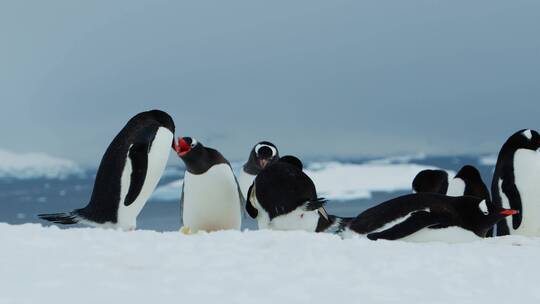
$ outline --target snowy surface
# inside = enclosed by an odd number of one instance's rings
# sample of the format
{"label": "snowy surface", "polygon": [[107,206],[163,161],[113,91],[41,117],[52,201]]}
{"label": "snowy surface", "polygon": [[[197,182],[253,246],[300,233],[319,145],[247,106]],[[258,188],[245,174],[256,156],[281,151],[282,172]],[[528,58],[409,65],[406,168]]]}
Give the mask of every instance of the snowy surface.
{"label": "snowy surface", "polygon": [[255,231],[251,232],[224,232],[186,236],[176,232],[160,233],[149,231],[124,232],[96,229],[70,229],[46,228],[33,224],[18,226],[0,224],[0,238],[3,242],[0,278],[0,303],[247,303],[439,303],[538,303],[540,296],[537,280],[540,267],[540,239],[513,237],[483,240],[461,244],[430,243],[426,244],[380,241],[374,242],[359,238],[342,240],[332,235],[298,232]]}
{"label": "snowy surface", "polygon": [[[347,200],[363,198],[370,198],[373,192],[389,192],[403,190],[410,190],[412,182],[417,173],[426,169],[436,169],[435,167],[416,164],[404,163],[404,162],[424,157],[421,155],[385,159],[372,161],[360,164],[337,162],[323,162],[311,163],[305,171],[313,180],[316,185],[319,196],[329,199],[336,200]],[[152,197],[153,199],[165,201],[179,199],[181,188],[184,180],[180,179],[157,188]],[[240,166],[235,164],[233,167],[237,173]],[[453,176],[455,172],[449,172]]]}
{"label": "snowy surface", "polygon": [[0,150],[0,178],[15,178],[19,179],[42,178],[65,178],[71,175],[82,174],[82,170],[76,163],[72,161],[54,157],[40,153],[16,153],[4,150]]}

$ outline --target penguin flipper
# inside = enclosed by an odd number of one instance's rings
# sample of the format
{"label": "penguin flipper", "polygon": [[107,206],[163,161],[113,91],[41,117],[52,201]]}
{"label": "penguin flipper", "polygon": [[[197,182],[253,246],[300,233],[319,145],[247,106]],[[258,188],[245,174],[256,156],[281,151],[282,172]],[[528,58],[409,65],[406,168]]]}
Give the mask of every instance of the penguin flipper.
{"label": "penguin flipper", "polygon": [[439,217],[433,216],[430,212],[424,211],[419,211],[413,213],[409,218],[402,222],[386,230],[380,232],[370,233],[367,236],[368,239],[373,240],[383,239],[388,240],[395,240],[400,239],[407,236],[419,231],[425,228],[436,225],[444,225]]}
{"label": "penguin flipper", "polygon": [[[243,217],[246,218],[246,212],[245,212],[243,207],[246,200],[243,195],[241,190],[240,185],[236,176],[233,172],[234,179],[237,186],[238,196],[239,194],[240,209]],[[232,171],[232,168],[231,169]]]}
{"label": "penguin flipper", "polygon": [[253,205],[251,201],[252,194],[252,190],[253,192],[255,187],[253,183],[249,188],[247,195],[245,207],[246,211],[250,217],[255,219],[258,215],[258,211]]}
{"label": "penguin flipper", "polygon": [[131,205],[136,199],[138,197],[143,186],[146,178],[148,166],[148,160],[149,144],[145,143],[134,143],[131,147],[128,153],[128,158],[131,163],[132,170],[129,189],[124,202],[124,205],[127,206]]}
{"label": "penguin flipper", "polygon": [[181,225],[183,225],[183,215],[184,209],[183,211],[184,203],[184,192],[185,178],[183,182],[182,181],[182,186],[180,200],[180,208],[181,214],[180,218],[181,222]]}
{"label": "penguin flipper", "polygon": [[516,186],[515,183],[510,183],[506,177],[502,184],[502,191],[507,197],[509,201],[511,209],[518,210],[519,212],[518,214],[512,215],[512,224],[514,231],[520,227],[522,220],[522,214],[523,214],[521,198]]}

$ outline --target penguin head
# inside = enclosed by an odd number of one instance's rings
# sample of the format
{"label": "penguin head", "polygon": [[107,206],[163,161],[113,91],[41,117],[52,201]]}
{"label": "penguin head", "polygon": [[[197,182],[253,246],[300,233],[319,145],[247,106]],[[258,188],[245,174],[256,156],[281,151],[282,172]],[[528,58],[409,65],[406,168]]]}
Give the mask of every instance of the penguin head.
{"label": "penguin head", "polygon": [[503,149],[507,147],[515,151],[519,149],[525,149],[532,150],[540,152],[540,135],[537,131],[530,129],[523,129],[513,134],[507,141],[503,147]]}
{"label": "penguin head", "polygon": [[442,170],[424,170],[417,174],[413,181],[412,186],[413,190],[417,193],[423,193],[427,192],[432,193],[446,194],[449,185],[448,180],[448,175],[446,171]]}
{"label": "penguin head", "polygon": [[456,205],[456,209],[462,220],[462,226],[467,229],[474,232],[476,234],[481,237],[485,237],[487,233],[494,225],[508,216],[518,214],[519,211],[511,209],[496,208],[496,209],[490,212],[488,209],[488,204],[487,200],[465,195]]}
{"label": "penguin head", "polygon": [[267,141],[263,141],[256,144],[251,151],[249,159],[244,168],[254,172],[251,173],[256,174],[270,165],[279,159],[279,153],[277,147],[273,144]]}
{"label": "penguin head", "polygon": [[146,115],[151,117],[159,123],[159,124],[168,129],[174,134],[175,130],[175,126],[174,122],[172,118],[169,114],[165,112],[160,110],[154,109],[143,113],[147,114]]}
{"label": "penguin head", "polygon": [[195,155],[200,153],[204,150],[204,146],[195,139],[190,137],[183,137],[178,139],[178,144],[174,144],[174,148],[180,158],[184,158],[188,156],[195,156]]}

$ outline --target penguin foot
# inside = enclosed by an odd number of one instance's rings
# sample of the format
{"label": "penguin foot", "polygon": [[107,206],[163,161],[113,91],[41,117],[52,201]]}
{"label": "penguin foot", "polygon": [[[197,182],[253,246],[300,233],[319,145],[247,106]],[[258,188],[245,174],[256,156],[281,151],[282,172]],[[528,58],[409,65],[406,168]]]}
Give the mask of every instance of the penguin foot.
{"label": "penguin foot", "polygon": [[185,235],[188,235],[192,234],[191,228],[186,226],[183,226],[180,230],[181,233]]}

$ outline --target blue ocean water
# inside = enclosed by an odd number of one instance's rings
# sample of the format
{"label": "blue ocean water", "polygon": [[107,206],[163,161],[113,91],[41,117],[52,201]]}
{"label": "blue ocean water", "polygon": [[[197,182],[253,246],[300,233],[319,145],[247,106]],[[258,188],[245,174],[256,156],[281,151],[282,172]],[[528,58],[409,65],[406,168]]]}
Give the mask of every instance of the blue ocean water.
{"label": "blue ocean water", "polygon": [[[0,178],[0,221],[12,224],[35,223],[50,224],[39,219],[36,214],[63,212],[83,207],[87,204],[92,190],[95,173],[95,169],[87,169],[84,174],[80,174],[61,179],[36,178],[32,179]],[[180,192],[178,198],[167,201],[152,199],[148,202],[142,211],[138,219],[138,229],[147,229],[161,231],[170,231],[177,230],[181,227],[179,202]],[[467,164],[476,166],[480,171],[486,184],[490,187],[493,165],[480,162],[481,156],[427,156],[420,158],[407,160],[403,162],[432,166],[455,171]],[[344,201],[335,200],[328,202],[327,209],[331,214],[342,216],[355,216],[365,209],[389,199],[410,192],[409,188],[402,191],[388,192],[373,192],[371,197],[367,199],[356,199]],[[179,168],[169,168],[160,182],[160,186],[167,184],[183,177],[183,171]],[[338,159],[339,162],[361,164],[372,159]],[[245,216],[242,227],[252,229],[256,227],[254,221]]]}

